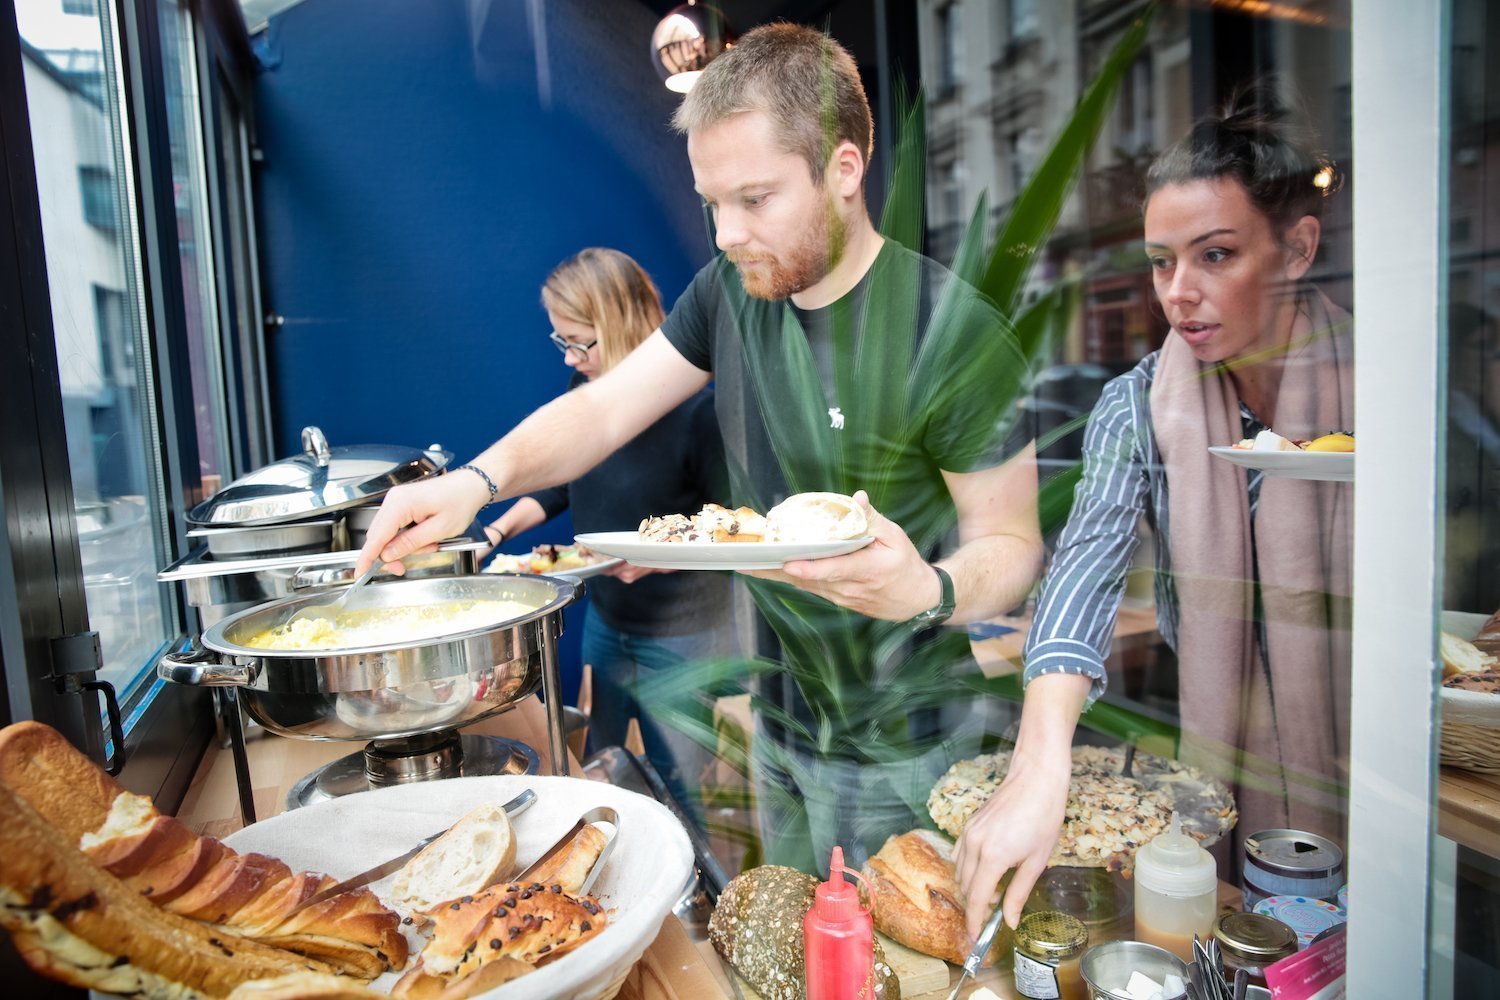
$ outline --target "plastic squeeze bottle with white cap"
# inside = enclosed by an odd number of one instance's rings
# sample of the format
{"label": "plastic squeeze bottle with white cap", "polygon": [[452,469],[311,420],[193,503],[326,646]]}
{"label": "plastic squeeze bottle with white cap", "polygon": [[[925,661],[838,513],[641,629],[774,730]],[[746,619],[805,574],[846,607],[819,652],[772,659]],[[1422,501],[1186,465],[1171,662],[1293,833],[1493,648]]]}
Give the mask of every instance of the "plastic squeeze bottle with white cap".
{"label": "plastic squeeze bottle with white cap", "polygon": [[[806,1000],[864,1000],[875,996],[873,924],[870,909],[862,906],[858,888],[844,879],[844,861],[841,846],[832,848],[829,880],[816,886],[814,903],[804,918]],[[858,872],[850,870],[849,874],[864,881]]]}
{"label": "plastic squeeze bottle with white cap", "polygon": [[1162,947],[1187,962],[1193,961],[1192,944],[1194,935],[1205,941],[1210,937],[1217,908],[1217,866],[1211,855],[1193,838],[1181,830],[1178,816],[1174,812],[1168,832],[1157,837],[1138,850],[1135,863],[1135,931],[1137,940]]}

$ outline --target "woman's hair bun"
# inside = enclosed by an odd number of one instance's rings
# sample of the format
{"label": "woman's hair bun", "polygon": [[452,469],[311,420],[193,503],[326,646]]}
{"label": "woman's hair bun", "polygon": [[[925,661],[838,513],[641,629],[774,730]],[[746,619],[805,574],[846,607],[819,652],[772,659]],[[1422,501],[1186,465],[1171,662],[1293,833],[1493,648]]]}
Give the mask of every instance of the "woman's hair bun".
{"label": "woman's hair bun", "polygon": [[1164,186],[1231,176],[1245,188],[1252,202],[1278,229],[1288,226],[1304,215],[1321,216],[1322,201],[1342,187],[1343,177],[1336,164],[1319,149],[1316,136],[1298,109],[1284,99],[1275,79],[1261,79],[1236,89],[1217,114],[1198,120],[1188,134],[1161,153],[1146,172],[1146,199]]}

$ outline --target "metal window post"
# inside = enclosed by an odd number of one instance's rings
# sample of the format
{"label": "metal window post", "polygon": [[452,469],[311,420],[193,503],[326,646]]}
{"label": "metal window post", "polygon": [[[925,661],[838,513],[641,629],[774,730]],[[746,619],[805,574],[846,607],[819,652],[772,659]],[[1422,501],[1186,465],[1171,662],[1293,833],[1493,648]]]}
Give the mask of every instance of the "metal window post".
{"label": "metal window post", "polygon": [[1435,673],[1419,667],[1434,661],[1435,623],[1440,597],[1440,432],[1444,425],[1443,333],[1446,323],[1447,48],[1448,4],[1389,1],[1358,6],[1353,14],[1352,37],[1356,358],[1355,394],[1360,446],[1354,509],[1354,609],[1349,866],[1351,888],[1347,992],[1350,997],[1421,997],[1427,994],[1434,808],[1437,687]]}

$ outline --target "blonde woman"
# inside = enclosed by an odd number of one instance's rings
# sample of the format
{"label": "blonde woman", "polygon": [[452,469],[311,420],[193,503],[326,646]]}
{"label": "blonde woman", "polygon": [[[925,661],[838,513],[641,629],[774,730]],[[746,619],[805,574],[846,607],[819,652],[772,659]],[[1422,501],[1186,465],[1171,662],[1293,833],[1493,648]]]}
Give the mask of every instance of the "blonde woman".
{"label": "blonde woman", "polygon": [[[644,672],[669,668],[676,663],[727,654],[729,638],[729,577],[718,573],[670,573],[623,564],[589,583],[590,605],[583,632],[582,659],[593,666],[595,689],[590,738],[596,746],[623,745],[628,718],[639,717],[648,756],[686,806],[694,806],[693,796],[683,794],[694,777],[694,743],[656,723],[638,705],[633,694]],[[723,447],[714,413],[712,388],[705,388],[672,410],[593,469],[569,483],[523,496],[485,530],[493,544],[540,524],[569,508],[577,532],[632,530],[648,514],[694,510],[726,496]],[[604,375],[636,348],[664,319],[659,293],[647,273],[629,256],[612,248],[587,248],[557,266],[542,287],[541,298],[552,328],[549,338],[575,373],[569,389]]]}

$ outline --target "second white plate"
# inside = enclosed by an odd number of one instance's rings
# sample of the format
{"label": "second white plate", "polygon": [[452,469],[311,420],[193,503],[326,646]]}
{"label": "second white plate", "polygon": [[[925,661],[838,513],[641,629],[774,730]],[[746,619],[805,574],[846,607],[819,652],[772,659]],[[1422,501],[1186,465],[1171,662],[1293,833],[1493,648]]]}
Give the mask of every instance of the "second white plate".
{"label": "second white plate", "polygon": [[580,534],[576,541],[596,552],[618,557],[632,564],[650,568],[684,570],[732,570],[777,569],[792,560],[827,558],[855,551],[874,541],[871,536],[829,542],[801,543],[748,542],[742,543],[684,542],[659,542],[642,540],[635,530]]}
{"label": "second white plate", "polygon": [[1257,451],[1221,446],[1208,448],[1210,452],[1217,457],[1247,468],[1264,470],[1268,475],[1310,480],[1353,482],[1355,452]]}

